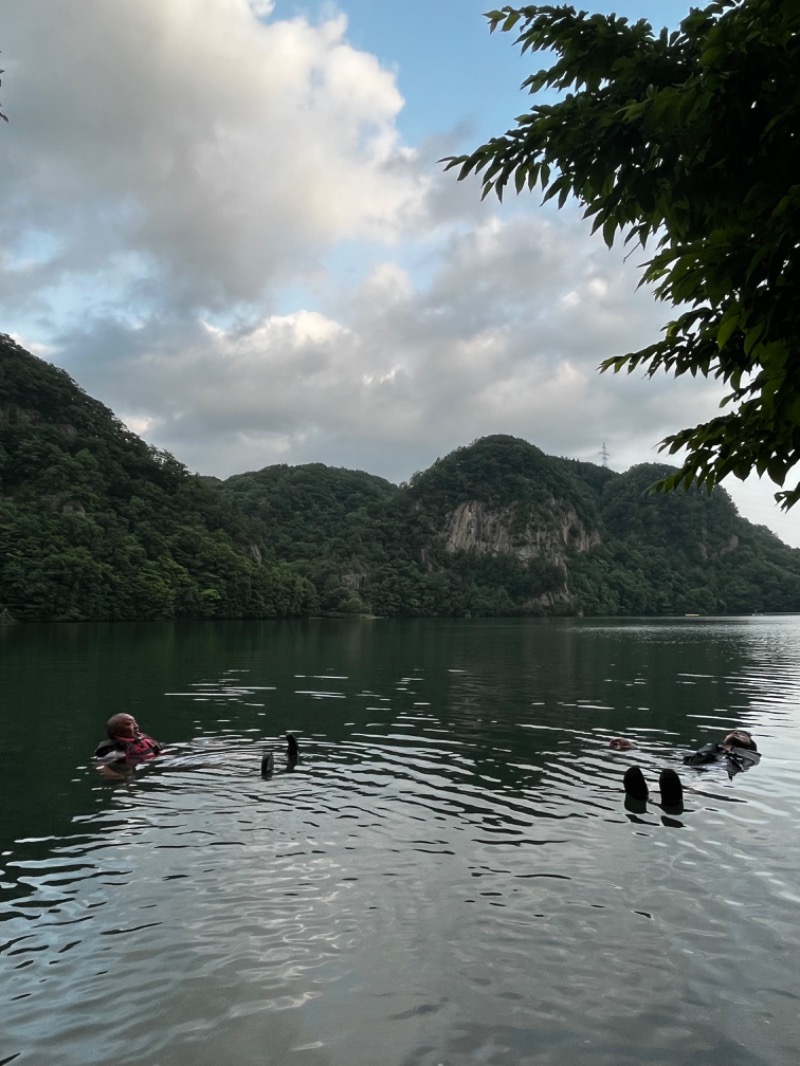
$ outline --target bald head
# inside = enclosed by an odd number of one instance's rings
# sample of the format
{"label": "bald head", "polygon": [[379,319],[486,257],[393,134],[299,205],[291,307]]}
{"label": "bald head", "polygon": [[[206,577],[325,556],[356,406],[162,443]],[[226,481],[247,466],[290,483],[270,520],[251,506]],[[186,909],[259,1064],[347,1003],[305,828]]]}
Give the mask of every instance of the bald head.
{"label": "bald head", "polygon": [[109,718],[106,725],[108,737],[113,740],[120,739],[132,739],[138,734],[138,726],[135,719],[131,715],[124,713],[118,713]]}

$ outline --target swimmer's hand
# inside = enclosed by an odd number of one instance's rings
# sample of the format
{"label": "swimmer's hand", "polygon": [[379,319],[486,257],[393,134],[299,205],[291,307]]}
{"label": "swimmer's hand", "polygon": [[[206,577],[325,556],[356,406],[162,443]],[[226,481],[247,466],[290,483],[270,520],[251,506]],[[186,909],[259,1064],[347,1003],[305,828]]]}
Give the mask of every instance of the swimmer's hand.
{"label": "swimmer's hand", "polygon": [[110,766],[105,764],[96,767],[97,771],[105,778],[111,780],[126,780],[128,775],[126,773],[115,770]]}

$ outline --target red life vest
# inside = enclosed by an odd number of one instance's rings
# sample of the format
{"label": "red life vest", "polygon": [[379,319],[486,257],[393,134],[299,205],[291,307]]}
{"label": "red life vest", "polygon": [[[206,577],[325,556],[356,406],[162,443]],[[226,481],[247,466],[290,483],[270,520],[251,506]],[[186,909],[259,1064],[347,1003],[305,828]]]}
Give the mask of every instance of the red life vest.
{"label": "red life vest", "polygon": [[127,765],[132,765],[155,758],[162,750],[161,745],[145,734],[141,734],[130,740],[117,739],[117,747],[120,752],[121,760]]}

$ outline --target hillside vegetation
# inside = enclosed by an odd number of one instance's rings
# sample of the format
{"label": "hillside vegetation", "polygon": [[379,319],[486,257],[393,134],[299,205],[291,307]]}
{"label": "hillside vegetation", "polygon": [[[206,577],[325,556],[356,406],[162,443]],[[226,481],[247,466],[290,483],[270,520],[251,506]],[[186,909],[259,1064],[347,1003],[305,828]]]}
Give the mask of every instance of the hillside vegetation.
{"label": "hillside vegetation", "polygon": [[647,489],[671,468],[649,463],[619,474],[602,467],[549,456],[525,441],[502,435],[483,438],[444,457],[400,487],[365,472],[331,468],[320,463],[291,467],[281,464],[221,481],[190,475],[174,457],[148,446],[61,372],[0,336],[0,618],[20,620],[73,620],[147,618],[264,618],[320,613],[367,613],[389,616],[573,613],[620,615],[800,611],[800,553],[740,517],[725,490],[651,495]]}
{"label": "hillside vegetation", "polygon": [[216,618],[283,616],[308,611],[314,595],[312,586],[285,564],[263,561],[255,532],[229,507],[220,493],[186,470],[172,455],[151,448],[124,427],[107,408],[81,391],[67,374],[25,352],[8,337],[0,336],[0,609],[15,620],[68,620],[185,617]]}
{"label": "hillside vegetation", "polygon": [[742,519],[724,489],[651,495],[648,488],[672,468],[662,464],[643,464],[621,474],[595,465],[550,457],[525,441],[495,435],[456,450],[399,488],[371,475],[321,466],[275,467],[229,479],[219,488],[271,538],[281,557],[315,584],[321,609],[375,613],[382,615],[432,615],[578,613],[616,615],[800,611],[800,552],[781,543],[770,531]]}

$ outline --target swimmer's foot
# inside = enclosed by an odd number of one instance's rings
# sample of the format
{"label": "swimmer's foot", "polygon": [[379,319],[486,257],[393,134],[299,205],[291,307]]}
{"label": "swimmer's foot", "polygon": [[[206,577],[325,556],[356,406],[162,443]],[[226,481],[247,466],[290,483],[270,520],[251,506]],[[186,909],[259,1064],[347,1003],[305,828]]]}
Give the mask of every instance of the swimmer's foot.
{"label": "swimmer's foot", "polygon": [[[297,741],[293,734],[287,732],[285,736],[287,743],[287,760],[286,771],[291,772],[296,766],[299,760],[299,749]],[[266,750],[262,756],[261,765],[261,777],[268,778],[272,777],[275,769],[275,760],[274,753],[270,750]]]}
{"label": "swimmer's foot", "polygon": [[270,751],[266,751],[263,756],[261,762],[261,774],[262,778],[267,778],[271,777],[274,771],[274,754]]}
{"label": "swimmer's foot", "polygon": [[623,776],[623,783],[626,795],[631,798],[644,803],[648,797],[648,788],[641,770],[638,766],[633,766],[627,769]]}
{"label": "swimmer's foot", "polygon": [[288,747],[287,756],[287,770],[292,771],[299,761],[299,749],[297,741],[293,734],[287,731],[285,735]]}
{"label": "swimmer's foot", "polygon": [[659,777],[659,784],[662,806],[666,808],[683,809],[683,791],[682,784],[678,775],[673,769],[663,769]]}

